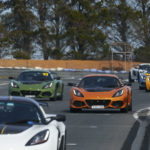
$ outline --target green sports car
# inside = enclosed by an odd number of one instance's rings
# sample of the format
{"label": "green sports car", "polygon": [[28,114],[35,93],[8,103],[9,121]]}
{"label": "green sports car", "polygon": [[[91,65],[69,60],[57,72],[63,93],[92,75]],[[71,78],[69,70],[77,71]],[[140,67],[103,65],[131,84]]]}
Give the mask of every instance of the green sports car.
{"label": "green sports car", "polygon": [[62,100],[63,96],[63,83],[61,79],[60,81],[60,77],[56,76],[56,73],[53,73],[49,71],[41,70],[26,70],[28,71],[24,71],[21,73],[20,74],[16,80],[14,78],[10,77],[8,78],[11,79],[9,83],[9,95],[14,96],[20,96],[36,98],[41,98],[46,100],[47,98],[50,100],[58,100],[56,99]]}

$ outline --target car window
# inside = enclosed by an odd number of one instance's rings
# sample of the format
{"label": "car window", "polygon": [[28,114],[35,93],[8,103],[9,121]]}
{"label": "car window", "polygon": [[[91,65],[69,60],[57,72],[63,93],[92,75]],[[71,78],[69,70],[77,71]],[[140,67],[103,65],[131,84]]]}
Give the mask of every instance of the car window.
{"label": "car window", "polygon": [[51,81],[52,79],[51,74],[47,72],[38,72],[32,71],[34,72],[31,71],[29,72],[24,72],[19,75],[18,80],[19,81]]}
{"label": "car window", "polygon": [[25,123],[31,122],[36,123],[42,123],[42,117],[38,108],[34,105],[29,103],[24,102],[20,102],[14,101],[16,102],[5,101],[1,101],[0,104],[0,123],[14,123],[22,121],[25,121]]}
{"label": "car window", "polygon": [[139,69],[145,70],[149,70],[150,69],[150,65],[141,65],[140,64]]}
{"label": "car window", "polygon": [[85,88],[89,88],[102,87],[107,87],[114,88],[119,87],[121,83],[120,83],[118,79],[114,77],[99,76],[96,76],[92,77],[87,77],[82,80],[79,85],[79,87]]}

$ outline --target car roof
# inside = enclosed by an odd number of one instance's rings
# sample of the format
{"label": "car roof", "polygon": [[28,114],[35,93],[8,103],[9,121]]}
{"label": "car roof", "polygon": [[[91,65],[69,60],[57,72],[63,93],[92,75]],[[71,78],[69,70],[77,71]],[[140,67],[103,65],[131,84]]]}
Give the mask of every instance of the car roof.
{"label": "car roof", "polygon": [[38,102],[33,99],[25,97],[17,96],[0,96],[0,101],[15,101],[26,102],[31,103],[39,107],[40,106]]}
{"label": "car roof", "polygon": [[46,70],[34,69],[30,69],[32,70],[26,70],[21,73],[26,72],[45,72],[52,73],[50,71]]}
{"label": "car roof", "polygon": [[100,76],[109,77],[113,77],[118,78],[118,76],[114,74],[92,74],[84,76],[84,78],[89,77]]}
{"label": "car roof", "polygon": [[141,65],[139,66],[146,65],[150,65],[150,63],[143,63],[138,65]]}

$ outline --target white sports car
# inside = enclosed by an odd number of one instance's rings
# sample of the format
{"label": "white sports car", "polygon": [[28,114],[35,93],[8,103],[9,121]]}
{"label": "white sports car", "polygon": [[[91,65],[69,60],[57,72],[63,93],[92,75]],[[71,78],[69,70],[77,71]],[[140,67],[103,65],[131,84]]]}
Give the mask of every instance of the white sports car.
{"label": "white sports car", "polygon": [[62,122],[66,120],[64,115],[58,115],[46,114],[43,109],[41,105],[36,101],[32,99],[23,97],[16,97],[0,96],[0,149],[3,150],[65,150],[66,146],[66,129],[65,124]]}
{"label": "white sports car", "polygon": [[129,80],[130,82],[134,82],[134,80],[139,80],[139,75],[142,73],[148,71],[146,70],[150,70],[150,63],[144,63],[140,64],[137,66],[130,69],[129,74]]}

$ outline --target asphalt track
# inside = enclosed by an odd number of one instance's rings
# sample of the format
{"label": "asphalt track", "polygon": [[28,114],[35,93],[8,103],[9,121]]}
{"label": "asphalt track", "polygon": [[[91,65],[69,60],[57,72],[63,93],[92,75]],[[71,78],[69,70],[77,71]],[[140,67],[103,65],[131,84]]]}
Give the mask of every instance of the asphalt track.
{"label": "asphalt track", "polygon": [[[145,90],[139,90],[137,82],[132,84],[132,88],[133,110],[132,112],[125,113],[121,113],[117,110],[110,111],[106,111],[100,110],[102,111],[75,113],[69,113],[69,92],[71,87],[67,86],[67,82],[70,80],[65,80],[64,83],[65,84],[64,89],[64,95],[62,101],[48,101],[48,107],[44,107],[45,111],[48,113],[65,114],[67,119],[65,123],[67,127],[67,150],[131,150],[149,150],[149,134],[150,128],[149,123],[150,117],[150,92],[146,92]],[[8,95],[8,80],[0,79],[0,95]]]}

